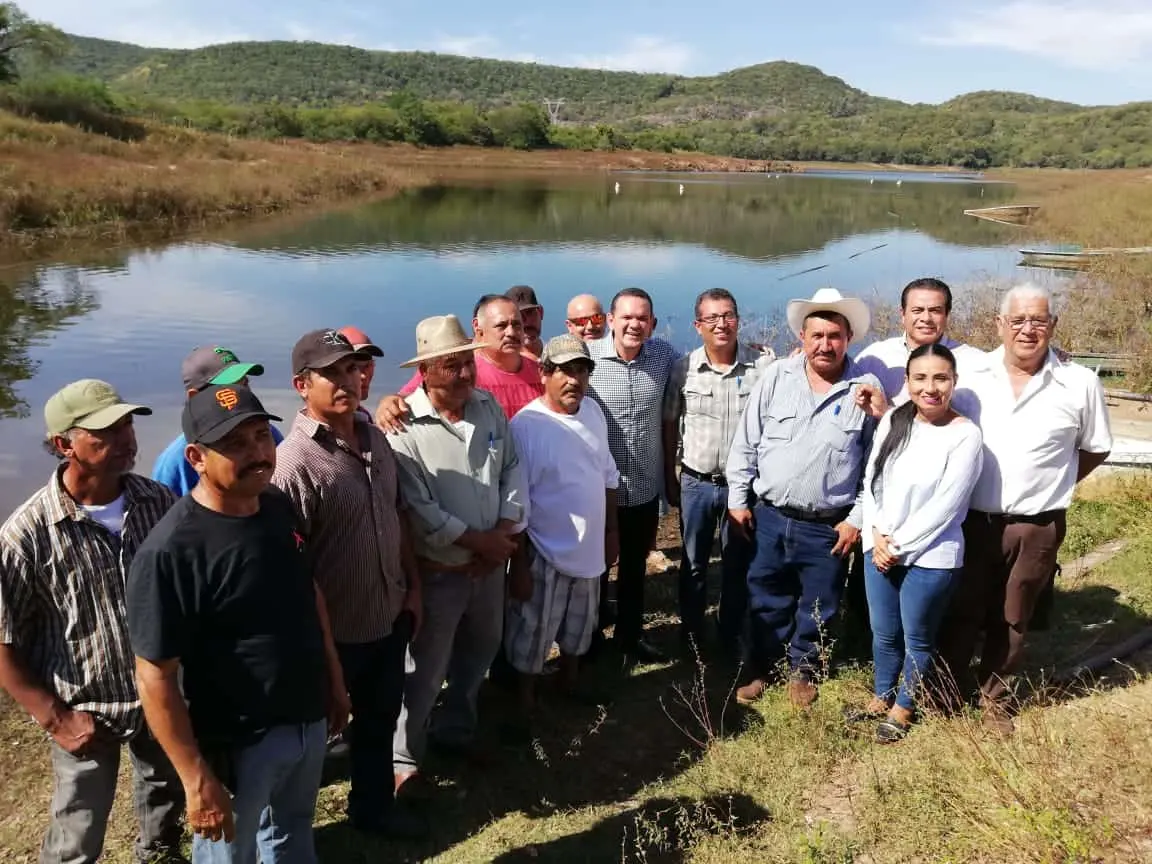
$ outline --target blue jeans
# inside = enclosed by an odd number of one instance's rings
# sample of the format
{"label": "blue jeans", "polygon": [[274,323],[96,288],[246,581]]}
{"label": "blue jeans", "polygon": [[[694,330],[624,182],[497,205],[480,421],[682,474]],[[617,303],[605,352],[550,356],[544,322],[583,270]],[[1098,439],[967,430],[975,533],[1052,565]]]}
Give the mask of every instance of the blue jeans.
{"label": "blue jeans", "polygon": [[193,838],[192,864],[295,864],[317,864],[313,835],[313,820],[326,750],[327,724],[322,720],[310,724],[275,726],[255,744],[235,751],[232,755],[235,773],[233,799],[236,834],[233,842],[210,841],[198,835]]}
{"label": "blue jeans", "polygon": [[908,710],[915,708],[915,698],[934,662],[937,634],[952,594],[959,581],[961,570],[895,566],[885,575],[876,568],[870,553],[865,553],[865,580],[873,640],[875,696],[887,700],[894,698],[896,704]]}
{"label": "blue jeans", "polygon": [[721,558],[722,564],[721,593],[718,619],[720,638],[725,644],[735,645],[742,632],[748,605],[747,571],[754,545],[735,530],[731,530],[727,514],[727,488],[682,473],[680,480],[680,522],[683,550],[679,581],[679,599],[680,615],[684,631],[696,638],[698,645],[703,633],[704,619],[707,602],[707,573],[718,522],[720,527]]}
{"label": "blue jeans", "polygon": [[756,548],[747,576],[751,619],[751,650],[749,658],[751,670],[758,678],[770,677],[778,662],[786,654],[790,672],[810,676],[819,667],[822,644],[838,611],[847,568],[847,559],[831,554],[838,537],[833,525],[787,518],[773,507],[759,503],[754,507]]}

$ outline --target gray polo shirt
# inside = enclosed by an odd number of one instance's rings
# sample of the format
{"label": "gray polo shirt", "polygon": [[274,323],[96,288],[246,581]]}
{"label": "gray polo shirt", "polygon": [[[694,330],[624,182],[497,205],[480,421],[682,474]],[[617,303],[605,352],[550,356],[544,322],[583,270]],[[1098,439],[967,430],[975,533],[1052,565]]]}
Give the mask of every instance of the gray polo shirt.
{"label": "gray polo shirt", "polygon": [[521,523],[523,516],[523,496],[517,454],[503,409],[487,391],[475,389],[466,404],[462,424],[455,424],[439,416],[422,386],[406,399],[413,419],[402,431],[387,435],[399,464],[401,495],[415,518],[413,543],[418,557],[450,566],[468,565],[472,553],[454,543],[467,530],[491,530],[501,518]]}
{"label": "gray polo shirt", "polygon": [[825,394],[815,394],[806,376],[807,357],[800,355],[771,364],[754,387],[733,440],[727,463],[730,509],[749,508],[756,499],[763,499],[777,505],[812,511],[852,506],[848,521],[858,529],[862,524],[862,477],[877,423],[855,404],[856,385],[865,384],[882,389],[876,376],[862,372],[851,358],[847,358],[842,378]]}

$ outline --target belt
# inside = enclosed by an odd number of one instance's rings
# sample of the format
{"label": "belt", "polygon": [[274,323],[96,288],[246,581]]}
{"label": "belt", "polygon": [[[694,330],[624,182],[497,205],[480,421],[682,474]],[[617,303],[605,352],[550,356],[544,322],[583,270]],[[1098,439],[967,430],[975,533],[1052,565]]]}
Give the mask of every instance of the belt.
{"label": "belt", "polygon": [[807,510],[774,504],[766,499],[762,499],[763,504],[776,510],[782,515],[790,519],[830,525],[835,525],[845,520],[852,510],[851,506],[821,510]]}
{"label": "belt", "polygon": [[711,483],[717,486],[727,486],[726,475],[722,473],[714,474],[707,474],[693,469],[686,465],[681,464],[681,473],[689,476],[701,481]]}
{"label": "belt", "polygon": [[1020,523],[1040,525],[1050,524],[1066,512],[1059,509],[1046,511],[1032,515],[998,514],[973,509],[969,511],[968,516],[984,520],[990,523],[995,522],[1006,524],[1015,524]]}

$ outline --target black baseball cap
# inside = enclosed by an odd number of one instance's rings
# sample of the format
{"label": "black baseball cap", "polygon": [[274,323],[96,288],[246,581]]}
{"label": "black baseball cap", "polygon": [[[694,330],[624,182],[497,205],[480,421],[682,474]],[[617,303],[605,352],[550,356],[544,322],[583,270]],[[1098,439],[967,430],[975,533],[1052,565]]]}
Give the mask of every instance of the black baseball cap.
{"label": "black baseball cap", "polygon": [[259,376],[264,374],[264,367],[256,363],[242,363],[230,349],[219,346],[196,347],[182,362],[182,378],[185,389],[199,390],[213,384],[226,385],[239,383],[242,378],[249,376]]}
{"label": "black baseball cap", "polygon": [[535,292],[532,287],[525,285],[518,285],[509,289],[504,296],[517,303],[519,309],[522,310],[534,308],[541,308]]}
{"label": "black baseball cap", "polygon": [[369,359],[365,352],[357,350],[347,338],[337,330],[329,328],[311,331],[300,338],[294,347],[292,353],[292,368],[294,375],[309,369],[323,369],[341,360],[354,355],[363,360]]}
{"label": "black baseball cap", "polygon": [[209,445],[217,443],[243,422],[255,418],[279,421],[283,418],[266,412],[262,404],[252,391],[246,387],[227,385],[213,385],[200,391],[188,399],[183,410],[182,427],[187,442]]}

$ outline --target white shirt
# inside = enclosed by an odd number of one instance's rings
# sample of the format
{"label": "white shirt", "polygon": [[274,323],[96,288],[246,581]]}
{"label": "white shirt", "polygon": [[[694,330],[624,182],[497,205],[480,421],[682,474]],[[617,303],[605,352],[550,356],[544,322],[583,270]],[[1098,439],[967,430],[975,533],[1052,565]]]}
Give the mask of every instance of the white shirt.
{"label": "white shirt", "polygon": [[88,518],[101,525],[117,537],[122,533],[124,520],[124,496],[122,495],[105,505],[88,505],[82,504],[78,505]]}
{"label": "white shirt", "polygon": [[996,514],[1033,515],[1070,506],[1078,471],[1079,451],[1109,453],[1113,444],[1102,384],[1093,371],[1073,363],[1062,362],[1050,351],[1043,367],[1028,383],[1017,401],[1004,362],[1004,347],[989,353],[990,367],[973,375],[969,385],[977,401],[963,411],[981,426],[984,444],[984,464],[971,500],[971,508]]}
{"label": "white shirt", "polygon": [[968,510],[970,496],[981,470],[982,459],[981,432],[973,422],[959,421],[943,426],[914,421],[904,448],[889,456],[874,494],[873,487],[875,460],[890,431],[893,411],[889,411],[879,424],[865,474],[863,506],[863,546],[866,552],[873,548],[873,527],[890,536],[901,565],[946,569],[957,568],[963,564],[964,540],[961,526]]}
{"label": "white shirt", "polygon": [[510,426],[528,493],[525,505],[529,538],[542,557],[557,570],[572,577],[597,579],[605,569],[604,540],[606,525],[606,489],[616,489],[619,484],[619,475],[608,445],[607,426],[602,410],[593,399],[585,396],[575,416],[551,411],[539,398],[528,404],[512,420]]}
{"label": "white shirt", "polygon": [[[906,367],[910,351],[904,334],[873,343],[864,348],[855,358],[860,368],[878,377],[893,406],[899,406],[909,400],[906,384]],[[956,393],[962,395],[974,373],[989,366],[989,354],[974,347],[945,337],[940,343],[952,351],[956,359],[958,379]]]}

